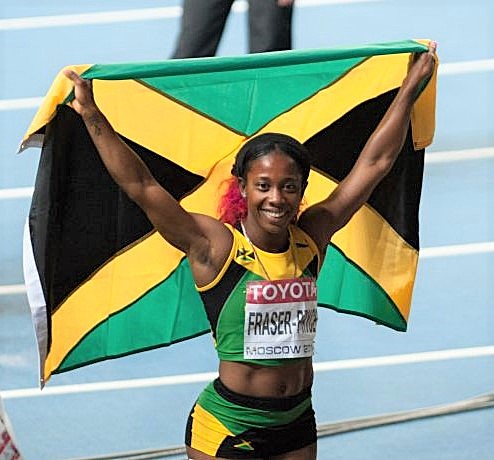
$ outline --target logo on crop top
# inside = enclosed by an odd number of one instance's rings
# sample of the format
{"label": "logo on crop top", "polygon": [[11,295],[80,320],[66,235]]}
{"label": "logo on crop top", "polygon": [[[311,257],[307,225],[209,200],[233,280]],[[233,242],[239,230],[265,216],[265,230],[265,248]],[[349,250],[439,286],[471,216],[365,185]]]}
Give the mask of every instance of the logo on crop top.
{"label": "logo on crop top", "polygon": [[236,254],[235,259],[240,260],[246,262],[252,262],[255,260],[255,256],[254,252],[250,249],[242,248],[238,248]]}

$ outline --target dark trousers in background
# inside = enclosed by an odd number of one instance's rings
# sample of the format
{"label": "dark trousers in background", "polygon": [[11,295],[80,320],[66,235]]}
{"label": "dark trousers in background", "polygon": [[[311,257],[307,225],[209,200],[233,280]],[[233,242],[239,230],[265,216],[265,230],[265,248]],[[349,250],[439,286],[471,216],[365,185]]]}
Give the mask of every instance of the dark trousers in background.
{"label": "dark trousers in background", "polygon": [[[201,57],[214,56],[221,38],[227,18],[234,0],[184,0],[181,29],[176,48],[173,58]],[[286,50],[291,49],[291,29],[293,6],[283,7],[278,6],[276,0],[249,0],[248,26],[249,30],[249,53]]]}

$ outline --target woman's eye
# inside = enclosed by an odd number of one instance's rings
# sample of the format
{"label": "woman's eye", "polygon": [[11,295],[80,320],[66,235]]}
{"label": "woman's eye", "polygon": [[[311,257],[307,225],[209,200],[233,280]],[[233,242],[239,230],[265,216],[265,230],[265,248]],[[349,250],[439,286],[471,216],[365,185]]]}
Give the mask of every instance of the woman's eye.
{"label": "woman's eye", "polygon": [[268,190],[269,189],[269,185],[266,183],[258,183],[257,186],[259,190],[264,191]]}

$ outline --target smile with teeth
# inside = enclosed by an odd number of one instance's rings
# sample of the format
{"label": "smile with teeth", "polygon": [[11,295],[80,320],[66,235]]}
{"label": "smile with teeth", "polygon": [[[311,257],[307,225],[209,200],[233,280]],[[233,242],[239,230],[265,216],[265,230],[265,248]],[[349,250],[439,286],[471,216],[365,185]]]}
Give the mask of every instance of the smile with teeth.
{"label": "smile with teeth", "polygon": [[272,218],[277,218],[275,219],[283,218],[287,213],[287,211],[285,210],[276,210],[262,209],[261,211],[269,217]]}

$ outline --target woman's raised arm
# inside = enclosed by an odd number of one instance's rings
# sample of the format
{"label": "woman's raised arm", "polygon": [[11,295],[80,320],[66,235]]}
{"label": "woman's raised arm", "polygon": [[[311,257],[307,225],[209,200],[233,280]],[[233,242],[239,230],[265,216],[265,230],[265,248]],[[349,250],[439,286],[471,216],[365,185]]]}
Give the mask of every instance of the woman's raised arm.
{"label": "woman's raised arm", "polygon": [[230,243],[229,233],[222,223],[208,216],[188,213],[155,179],[145,164],[133,150],[119,137],[95,102],[92,89],[92,81],[84,79],[71,70],[66,70],[64,75],[74,83],[74,99],[71,104],[73,108],[82,118],[93,142],[104,164],[111,176],[127,195],[141,207],[155,227],[169,243],[186,253],[189,258],[196,280],[200,284],[215,275],[216,267],[222,264],[223,254]]}
{"label": "woman's raised arm", "polygon": [[413,55],[410,67],[401,87],[392,103],[364,147],[351,171],[327,198],[309,208],[300,216],[299,225],[316,241],[323,253],[333,234],[347,223],[356,211],[367,201],[375,187],[388,173],[392,167],[404,144],[409,126],[412,109],[420,84],[433,73],[436,47],[435,42],[431,42],[428,51]]}

